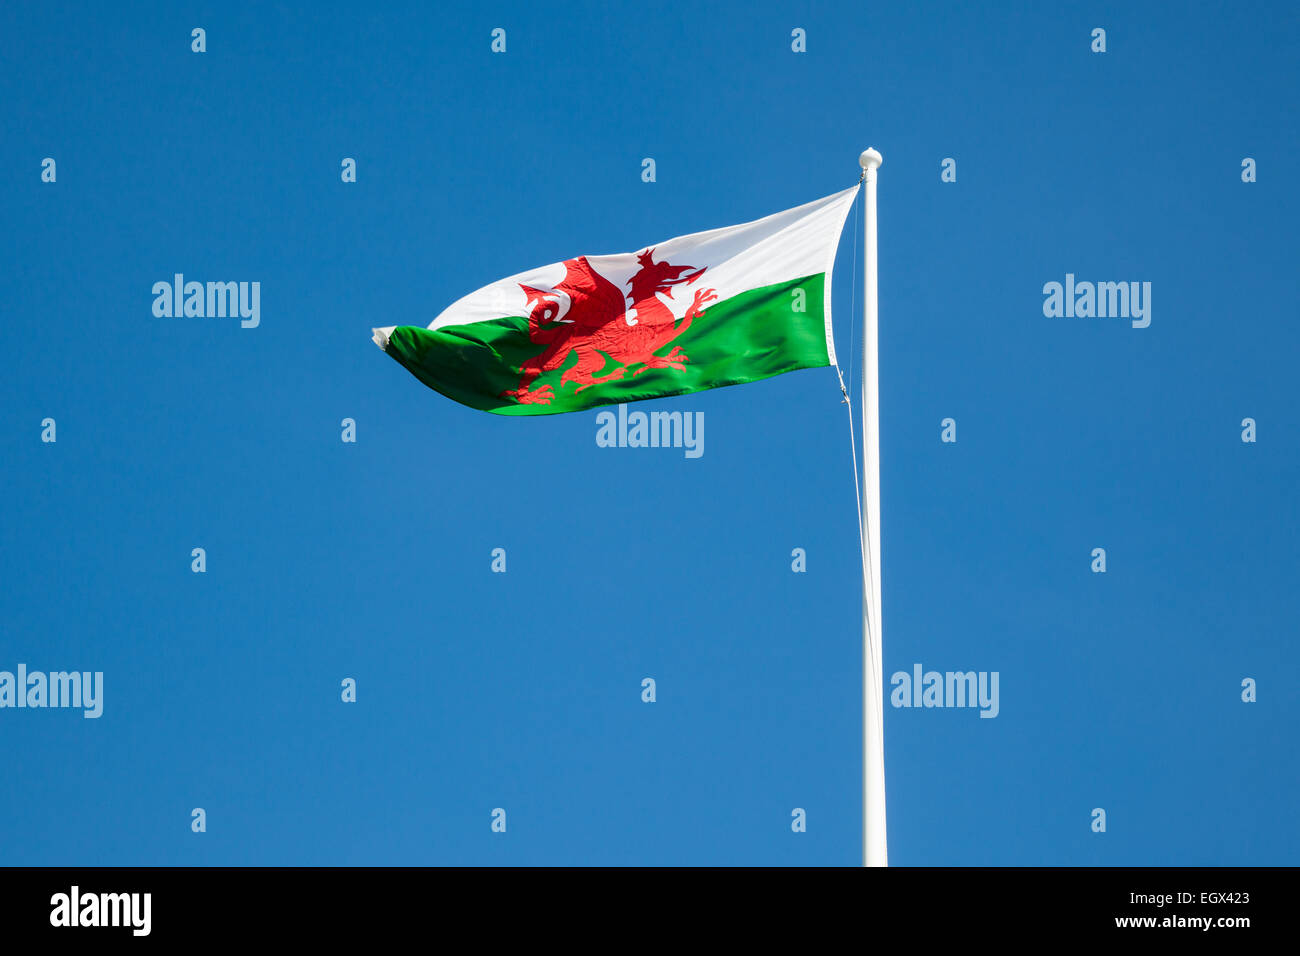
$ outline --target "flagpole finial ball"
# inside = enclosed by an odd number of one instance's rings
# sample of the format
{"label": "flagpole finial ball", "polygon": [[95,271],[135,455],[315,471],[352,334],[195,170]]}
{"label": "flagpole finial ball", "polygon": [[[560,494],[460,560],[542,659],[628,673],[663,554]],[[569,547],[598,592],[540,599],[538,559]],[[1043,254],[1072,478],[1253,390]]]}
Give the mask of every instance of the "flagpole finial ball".
{"label": "flagpole finial ball", "polygon": [[860,165],[864,170],[879,168],[883,162],[882,154],[874,148],[869,148],[860,154],[859,161]]}

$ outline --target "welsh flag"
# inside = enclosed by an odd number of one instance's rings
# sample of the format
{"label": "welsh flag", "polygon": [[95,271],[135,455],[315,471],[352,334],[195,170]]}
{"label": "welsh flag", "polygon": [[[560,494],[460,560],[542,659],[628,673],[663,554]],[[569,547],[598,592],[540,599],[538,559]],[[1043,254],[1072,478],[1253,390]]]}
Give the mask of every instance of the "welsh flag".
{"label": "welsh flag", "polygon": [[835,363],[830,297],[832,270],[840,233],[857,191],[857,187],[748,223],[678,237],[626,254],[578,257],[502,279],[465,296],[443,311],[427,328],[403,326],[374,329],[374,341],[427,386],[464,405],[502,415],[533,415],[577,411],[601,405],[665,397],[754,381],[798,369],[825,366]]}

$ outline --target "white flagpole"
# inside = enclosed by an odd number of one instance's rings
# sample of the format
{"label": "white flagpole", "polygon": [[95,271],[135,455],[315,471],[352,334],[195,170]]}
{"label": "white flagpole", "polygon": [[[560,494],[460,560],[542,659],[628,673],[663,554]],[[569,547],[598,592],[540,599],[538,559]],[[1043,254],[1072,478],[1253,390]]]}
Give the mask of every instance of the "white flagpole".
{"label": "white flagpole", "polygon": [[877,312],[877,242],[876,191],[877,171],[883,161],[882,154],[870,147],[859,158],[865,181],[864,216],[864,320],[861,412],[863,436],[863,480],[862,513],[864,562],[863,625],[863,866],[887,866],[887,854],[883,740],[883,691],[881,637],[881,566]]}

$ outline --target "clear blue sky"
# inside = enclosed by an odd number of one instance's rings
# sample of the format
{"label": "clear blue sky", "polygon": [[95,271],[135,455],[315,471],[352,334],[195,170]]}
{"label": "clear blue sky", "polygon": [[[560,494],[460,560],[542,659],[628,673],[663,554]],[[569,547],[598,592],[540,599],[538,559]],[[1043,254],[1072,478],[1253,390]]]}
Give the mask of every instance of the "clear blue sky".
{"label": "clear blue sky", "polygon": [[[705,413],[705,454],[596,447],[596,413],[505,419],[461,407],[425,388],[370,343],[371,326],[426,324],[447,304],[492,279],[580,253],[625,252],[675,235],[752,219],[851,186],[863,147],[880,148],[880,292],[885,668],[999,671],[1000,716],[955,709],[885,710],[890,853],[894,864],[1297,864],[1297,829],[1297,421],[1297,7],[1293,4],[477,4],[473,5],[6,4],[0,16],[0,140],[3,556],[0,560],[0,669],[104,671],[104,714],[0,709],[0,864],[854,864],[860,856],[860,582],[847,429],[833,370],[820,369],[647,405]],[[1042,285],[1065,277],[1152,282],[1152,324],[1044,317]],[[178,272],[197,280],[261,281],[261,320],[153,318],[151,286]],[[853,215],[841,245],[835,301],[839,350],[850,354]],[[489,572],[492,548],[507,548],[507,574]],[[940,443],[942,418],[957,419],[958,443]],[[358,183],[339,181],[344,156],[358,160]],[[507,53],[489,52],[492,28],[507,29]],[[207,549],[207,574],[190,573],[193,547]],[[207,29],[207,53],[190,52],[191,28]],[[357,679],[358,703],[340,702],[342,678]],[[1240,701],[1242,678],[1258,680],[1258,703]],[[494,807],[508,810],[507,834],[489,831]],[[808,573],[791,573],[792,548],[807,549]],[[1107,549],[1107,574],[1090,573],[1094,547]],[[1092,28],[1107,29],[1107,53],[1090,52]],[[1107,809],[1107,833],[1090,832],[1092,808]],[[1241,182],[1242,158],[1258,161],[1258,183]],[[957,159],[957,183],[939,181],[943,158]],[[57,183],[40,182],[42,158],[57,160]],[[193,807],[207,810],[208,832],[190,832]],[[342,418],[356,419],[358,442],[340,442]],[[1242,418],[1258,421],[1258,442],[1240,441]],[[807,810],[808,832],[791,833],[792,808]],[[57,444],[40,441],[43,418],[57,419]],[[640,702],[645,676],[657,679],[657,703]],[[657,160],[657,183],[641,182],[642,158]],[[807,53],[790,51],[793,28],[807,30]]]}

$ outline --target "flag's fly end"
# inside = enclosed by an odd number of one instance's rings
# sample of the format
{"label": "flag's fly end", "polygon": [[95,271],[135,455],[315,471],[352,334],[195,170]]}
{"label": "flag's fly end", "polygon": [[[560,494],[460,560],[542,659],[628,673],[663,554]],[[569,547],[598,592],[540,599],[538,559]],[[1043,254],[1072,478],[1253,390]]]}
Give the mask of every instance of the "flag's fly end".
{"label": "flag's fly end", "polygon": [[372,338],[376,345],[386,351],[388,346],[389,337],[396,327],[387,327],[383,328],[372,328]]}

